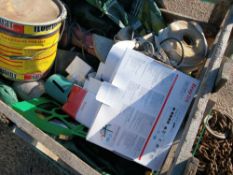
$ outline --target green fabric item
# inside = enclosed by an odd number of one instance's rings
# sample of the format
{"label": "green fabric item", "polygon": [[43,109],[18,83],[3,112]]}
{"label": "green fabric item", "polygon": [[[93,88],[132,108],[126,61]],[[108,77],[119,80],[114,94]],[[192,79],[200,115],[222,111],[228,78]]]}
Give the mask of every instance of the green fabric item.
{"label": "green fabric item", "polygon": [[155,31],[154,32],[158,33],[159,30],[166,27],[165,24],[164,20],[160,11],[160,10],[157,5],[153,0],[137,0],[134,2],[138,1],[139,6],[141,7],[138,14],[136,14],[137,19],[139,19],[142,23],[147,32],[147,33],[151,32]]}
{"label": "green fabric item", "polygon": [[[154,32],[158,33],[159,30],[165,27],[165,23],[159,8],[158,7],[156,3],[152,0],[132,0],[131,3],[127,2],[119,1],[122,3],[120,3],[116,0],[86,0],[88,3],[97,8],[103,13],[105,14],[120,27],[123,28],[130,25],[131,26],[135,29],[139,28],[139,33],[144,34],[147,33]],[[122,8],[129,5],[130,4],[131,4],[131,8],[127,9]],[[144,33],[145,32],[142,33],[142,31],[147,31]]]}
{"label": "green fabric item", "polygon": [[114,22],[106,15],[97,8],[94,6],[90,5],[87,1],[83,0],[73,0],[70,6],[69,7],[71,10],[73,18],[78,24],[79,25],[87,30],[87,31],[96,33],[97,34],[105,36],[115,33],[119,30],[119,25]]}
{"label": "green fabric item", "polygon": [[128,17],[127,13],[126,13],[122,7],[118,2],[117,0],[86,0],[87,2],[96,7],[102,12],[107,15],[107,16],[117,24],[119,25],[119,27],[123,28],[129,24]]}
{"label": "green fabric item", "polygon": [[15,103],[18,102],[18,99],[16,94],[14,90],[9,86],[2,84],[0,84],[0,100],[1,100],[8,105],[10,105],[10,106]]}

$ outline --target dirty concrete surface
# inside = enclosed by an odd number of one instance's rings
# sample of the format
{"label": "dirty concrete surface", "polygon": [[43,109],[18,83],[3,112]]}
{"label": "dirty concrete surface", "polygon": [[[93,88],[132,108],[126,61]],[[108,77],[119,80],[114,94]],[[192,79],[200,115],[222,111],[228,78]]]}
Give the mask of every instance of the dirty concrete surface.
{"label": "dirty concrete surface", "polygon": [[163,2],[166,8],[169,10],[182,14],[198,19],[201,21],[203,21],[208,22],[214,8],[214,4],[205,2],[203,2],[200,0],[163,0]]}
{"label": "dirty concrete surface", "polygon": [[64,170],[59,167],[59,165],[53,162],[40,153],[36,150],[32,148],[32,146],[24,142],[24,141],[14,134],[10,132],[9,128],[4,124],[0,121],[0,175],[67,175]]}

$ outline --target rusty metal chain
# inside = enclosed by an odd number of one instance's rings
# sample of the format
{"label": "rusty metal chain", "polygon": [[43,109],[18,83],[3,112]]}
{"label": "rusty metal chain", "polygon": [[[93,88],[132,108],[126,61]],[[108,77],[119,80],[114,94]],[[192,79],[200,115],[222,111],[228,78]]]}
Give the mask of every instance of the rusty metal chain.
{"label": "rusty metal chain", "polygon": [[[214,110],[211,115],[211,120],[210,118],[208,122],[209,128],[205,133],[204,135],[196,156],[200,161],[198,170],[198,174],[202,175],[233,175],[233,119],[226,115]],[[225,135],[226,137],[224,140],[221,136],[220,138],[219,135]],[[204,124],[200,129],[200,132],[205,126]]]}

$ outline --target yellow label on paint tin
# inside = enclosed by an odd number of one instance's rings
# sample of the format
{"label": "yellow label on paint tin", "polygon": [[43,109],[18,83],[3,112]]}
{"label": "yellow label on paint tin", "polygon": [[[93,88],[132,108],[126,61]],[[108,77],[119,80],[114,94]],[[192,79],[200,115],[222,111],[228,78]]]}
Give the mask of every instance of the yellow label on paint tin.
{"label": "yellow label on paint tin", "polygon": [[[59,14],[56,18],[52,18],[47,21],[47,16],[44,22],[39,22],[33,19],[32,21],[25,21],[23,22],[16,17],[11,19],[12,16],[6,15],[6,13],[0,16],[0,73],[7,78],[14,80],[18,80],[31,81],[40,79],[52,66],[56,56],[57,48],[60,36],[60,31],[61,27],[65,20],[67,16],[67,12],[65,7],[60,0],[53,0],[54,5],[56,5],[59,10]],[[20,10],[19,6],[16,6],[16,11]],[[43,10],[43,5],[40,9]],[[12,12],[8,10],[9,14]]]}
{"label": "yellow label on paint tin", "polygon": [[54,34],[42,37],[36,38],[32,38],[20,37],[12,36],[6,33],[0,32],[0,73],[4,76],[11,79],[16,80],[36,80],[36,78],[40,78],[42,74],[46,72],[52,65],[56,56],[57,48],[58,43],[60,35],[59,31],[54,33]]}
{"label": "yellow label on paint tin", "polygon": [[45,35],[50,34],[58,30],[59,28],[60,30],[61,24],[52,24],[54,25],[40,26],[25,26],[24,29],[24,34],[28,34],[37,36],[38,35]]}

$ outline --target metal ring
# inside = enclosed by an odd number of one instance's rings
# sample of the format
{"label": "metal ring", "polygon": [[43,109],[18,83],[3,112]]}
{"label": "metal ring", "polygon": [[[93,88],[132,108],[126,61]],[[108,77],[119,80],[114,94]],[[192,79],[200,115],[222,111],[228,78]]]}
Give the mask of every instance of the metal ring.
{"label": "metal ring", "polygon": [[[212,129],[211,128],[209,125],[209,120],[213,118],[213,116],[209,114],[209,115],[206,116],[204,120],[204,124],[208,132],[215,137],[219,139],[227,139],[227,133],[225,132],[226,133],[221,133],[216,131]],[[223,117],[227,117],[233,124],[233,119],[228,115],[224,114],[221,114],[225,116]],[[219,113],[218,110],[217,112]]]}

